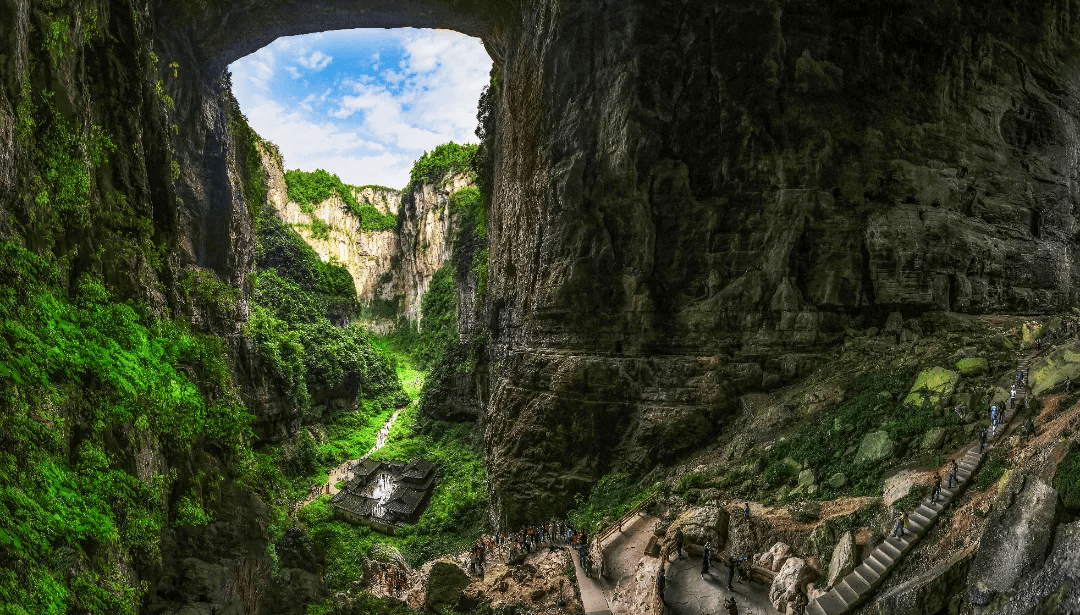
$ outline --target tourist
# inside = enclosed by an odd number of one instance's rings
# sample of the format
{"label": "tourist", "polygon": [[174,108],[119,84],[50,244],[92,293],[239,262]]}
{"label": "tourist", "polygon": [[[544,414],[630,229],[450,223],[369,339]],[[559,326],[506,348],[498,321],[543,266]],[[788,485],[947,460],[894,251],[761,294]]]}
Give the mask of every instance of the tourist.
{"label": "tourist", "polygon": [[897,519],[896,524],[894,528],[893,537],[901,537],[905,535],[908,522],[906,513],[901,512],[899,517]]}
{"label": "tourist", "polygon": [[988,431],[989,430],[985,429],[980,433],[979,440],[979,453],[982,454],[984,450],[985,444],[987,439]]}
{"label": "tourist", "polygon": [[677,552],[677,558],[681,558],[682,556],[681,550],[683,545],[684,537],[681,525],[676,531],[675,535],[675,539]]}
{"label": "tourist", "polygon": [[940,475],[935,473],[935,478],[934,483],[932,489],[932,502],[935,503],[937,502],[938,496],[941,490],[941,480]]}
{"label": "tourist", "polygon": [[661,600],[662,604],[666,605],[665,595],[664,594],[666,585],[666,581],[664,568],[661,564],[655,583],[657,588],[657,593]]}
{"label": "tourist", "polygon": [[955,459],[953,459],[948,477],[948,489],[953,489],[954,482],[957,482],[958,465]]}
{"label": "tourist", "polygon": [[727,580],[727,587],[728,591],[733,591],[732,583],[734,579],[735,573],[735,562],[731,556],[726,557],[726,563],[728,567]]}
{"label": "tourist", "polygon": [[743,510],[745,519],[746,518],[750,518],[751,514],[749,502],[745,502],[744,512]]}
{"label": "tourist", "polygon": [[703,552],[701,574],[702,579],[704,579],[705,575],[710,573],[709,569],[710,563],[710,558],[709,545],[707,544]]}

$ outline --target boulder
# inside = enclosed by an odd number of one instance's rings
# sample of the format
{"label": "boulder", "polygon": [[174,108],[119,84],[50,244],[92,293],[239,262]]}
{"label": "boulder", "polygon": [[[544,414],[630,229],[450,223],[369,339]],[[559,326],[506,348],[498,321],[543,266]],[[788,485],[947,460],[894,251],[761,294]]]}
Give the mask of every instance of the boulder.
{"label": "boulder", "polygon": [[774,572],[778,572],[786,561],[792,554],[791,547],[785,543],[777,542],[767,551],[754,556],[753,561],[754,565]]}
{"label": "boulder", "polygon": [[924,450],[936,450],[940,448],[944,442],[947,430],[943,427],[936,427],[928,431],[923,437],[920,443],[920,448]]}
{"label": "boulder", "polygon": [[1075,380],[1080,376],[1080,358],[1075,351],[1057,349],[1036,361],[1031,367],[1030,376],[1031,389],[1034,396],[1039,396],[1057,387],[1062,386],[1067,378]]}
{"label": "boulder", "polygon": [[827,586],[831,587],[841,580],[848,574],[853,571],[856,566],[856,545],[854,536],[850,530],[843,534],[833,551],[832,557],[828,569]]}
{"label": "boulder", "polygon": [[891,457],[895,449],[895,445],[889,437],[888,433],[884,431],[878,431],[867,434],[862,440],[855,457],[855,464],[876,462]]}
{"label": "boulder", "polygon": [[774,608],[782,612],[786,612],[789,606],[795,603],[799,594],[805,594],[805,589],[808,583],[815,581],[817,577],[817,573],[813,567],[808,564],[806,560],[796,557],[788,557],[774,578],[769,591],[769,599]]}
{"label": "boulder", "polygon": [[712,541],[717,550],[723,549],[728,531],[728,511],[715,506],[702,506],[689,509],[680,515],[670,526],[667,532],[669,538],[674,537],[676,529],[682,528],[686,544],[704,545],[707,541]]}
{"label": "boulder", "polygon": [[972,557],[973,549],[968,549],[957,553],[925,573],[907,581],[883,593],[875,599],[878,612],[893,615],[934,615],[948,610],[948,606],[953,596],[963,589]]}
{"label": "boulder", "polygon": [[733,514],[729,518],[727,549],[731,557],[751,557],[756,553],[766,550],[768,546],[776,543],[774,528],[767,520],[755,517],[747,518],[740,514]]}
{"label": "boulder", "polygon": [[1017,497],[1007,499],[996,507],[979,542],[979,548],[972,562],[967,582],[969,598],[972,604],[983,606],[989,604],[998,595],[1008,591],[1022,578],[1043,563],[1051,544],[1055,523],[1059,514],[1059,499],[1056,491],[1036,476],[1025,476]]}
{"label": "boulder", "polygon": [[453,563],[442,561],[433,565],[430,571],[425,598],[425,605],[434,612],[442,612],[460,607],[465,600],[464,591],[471,583],[471,579],[463,570]]}
{"label": "boulder", "polygon": [[1013,587],[1006,601],[991,605],[982,612],[986,615],[1016,615],[1045,612],[1067,612],[1070,608],[1074,613],[1080,605],[1080,520],[1067,524],[1061,524],[1057,528],[1051,553],[1039,569]]}
{"label": "boulder", "polygon": [[957,372],[940,367],[932,367],[921,371],[903,403],[917,406],[930,405],[939,405],[951,395],[960,376]]}
{"label": "boulder", "polygon": [[828,480],[828,485],[834,489],[840,489],[847,483],[847,479],[845,475],[841,472],[837,472],[831,476]]}
{"label": "boulder", "polygon": [[961,358],[956,364],[956,370],[961,376],[970,377],[986,374],[989,368],[987,359],[980,357]]}
{"label": "boulder", "polygon": [[900,333],[903,327],[903,315],[899,312],[893,312],[888,316],[882,333],[891,333],[896,334]]}

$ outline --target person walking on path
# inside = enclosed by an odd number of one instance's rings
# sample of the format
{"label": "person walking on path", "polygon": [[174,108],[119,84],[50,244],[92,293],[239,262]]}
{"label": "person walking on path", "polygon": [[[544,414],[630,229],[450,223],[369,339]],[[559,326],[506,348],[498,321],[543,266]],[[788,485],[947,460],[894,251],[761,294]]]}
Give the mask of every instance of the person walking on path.
{"label": "person walking on path", "polygon": [[957,460],[953,459],[950,471],[948,477],[948,489],[953,489],[953,483],[957,481],[958,466],[956,461]]}
{"label": "person walking on path", "polygon": [[991,415],[990,420],[996,434],[997,414],[997,406],[992,404],[991,411]]}
{"label": "person walking on path", "polygon": [[682,553],[681,553],[684,540],[684,537],[681,525],[676,531],[675,537],[677,553],[677,558],[682,558]]}
{"label": "person walking on path", "polygon": [[728,591],[733,591],[732,583],[734,579],[735,573],[735,563],[734,559],[730,555],[726,559],[726,563],[728,567],[727,580],[727,587]]}
{"label": "person walking on path", "polygon": [[988,434],[988,430],[984,429],[980,434],[979,439],[979,454],[983,453]]}
{"label": "person walking on path", "polygon": [[665,592],[666,582],[664,567],[661,566],[655,582],[657,589],[657,593],[661,600],[662,604],[666,606],[666,601],[664,593]]}
{"label": "person walking on path", "polygon": [[941,490],[941,480],[940,475],[935,473],[935,478],[934,483],[932,489],[932,502],[936,503]]}
{"label": "person walking on path", "polygon": [[707,542],[704,549],[703,554],[702,561],[701,576],[704,580],[705,575],[710,574],[709,565],[710,567],[711,549],[711,542]]}
{"label": "person walking on path", "polygon": [[908,521],[906,513],[902,512],[897,519],[896,524],[894,528],[893,537],[901,537],[905,534],[907,529]]}
{"label": "person walking on path", "polygon": [[744,512],[743,510],[745,519],[746,518],[750,518],[751,514],[749,502],[745,502]]}

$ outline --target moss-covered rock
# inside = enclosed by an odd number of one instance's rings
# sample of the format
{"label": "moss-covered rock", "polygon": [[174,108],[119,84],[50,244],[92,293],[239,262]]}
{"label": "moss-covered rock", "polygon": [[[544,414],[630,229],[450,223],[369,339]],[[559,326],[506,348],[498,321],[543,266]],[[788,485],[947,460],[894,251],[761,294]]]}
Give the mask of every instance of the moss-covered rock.
{"label": "moss-covered rock", "polygon": [[1021,341],[1022,347],[1026,348],[1033,347],[1035,343],[1035,340],[1039,338],[1042,332],[1042,325],[1035,323],[1026,323],[1022,326],[1021,333]]}
{"label": "moss-covered rock", "polygon": [[957,372],[940,367],[931,367],[920,372],[908,395],[904,400],[905,404],[920,406],[928,404],[939,405],[951,395],[960,376]]}
{"label": "moss-covered rock", "polygon": [[919,446],[924,450],[936,450],[940,448],[944,442],[946,434],[946,428],[942,427],[937,427],[928,431],[921,441]]}
{"label": "moss-covered rock", "polygon": [[1063,384],[1067,378],[1074,380],[1080,376],[1080,353],[1069,350],[1058,349],[1036,362],[1032,368],[1030,374],[1031,389],[1034,396],[1043,394]]}
{"label": "moss-covered rock", "polygon": [[425,601],[427,608],[437,612],[443,612],[450,609],[458,609],[464,598],[463,590],[471,583],[469,576],[457,566],[448,562],[438,562],[431,568]]}
{"label": "moss-covered rock", "polygon": [[892,456],[895,450],[895,444],[890,438],[887,432],[883,431],[878,431],[867,434],[861,442],[855,458],[855,464],[869,463],[886,459]]}
{"label": "moss-covered rock", "polygon": [[988,373],[988,363],[986,359],[981,357],[970,357],[960,359],[956,364],[956,370],[961,376],[968,377],[982,375]]}

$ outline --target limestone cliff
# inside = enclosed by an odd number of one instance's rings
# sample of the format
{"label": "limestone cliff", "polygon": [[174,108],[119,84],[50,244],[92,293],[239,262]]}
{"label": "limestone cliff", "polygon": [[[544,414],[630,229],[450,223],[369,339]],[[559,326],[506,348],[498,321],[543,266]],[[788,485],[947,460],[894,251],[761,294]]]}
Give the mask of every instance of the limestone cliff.
{"label": "limestone cliff", "polygon": [[[365,321],[370,327],[384,332],[400,318],[416,323],[421,319],[420,304],[433,274],[451,257],[454,217],[449,196],[474,182],[464,173],[450,173],[434,182],[410,185],[405,192],[374,186],[350,187],[357,202],[371,204],[384,214],[397,214],[397,227],[390,230],[364,230],[360,220],[337,194],[312,206],[310,214],[297,203],[290,201],[281,162],[268,148],[262,148],[262,161],[269,175],[268,201],[281,219],[295,229],[323,260],[337,262],[346,267],[353,278]],[[313,225],[315,219],[326,225],[320,233]]]}

